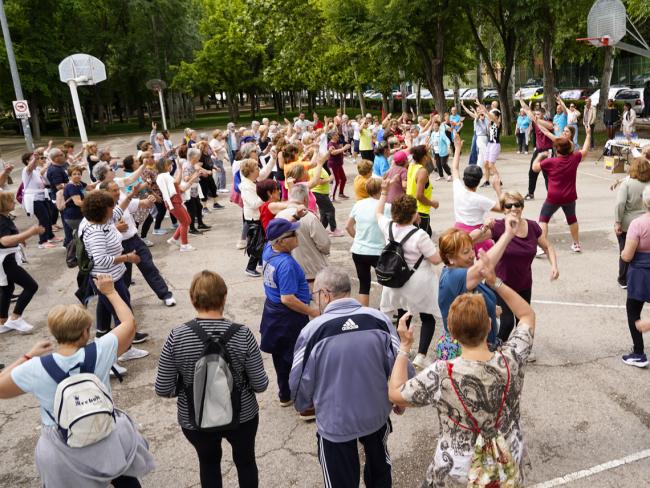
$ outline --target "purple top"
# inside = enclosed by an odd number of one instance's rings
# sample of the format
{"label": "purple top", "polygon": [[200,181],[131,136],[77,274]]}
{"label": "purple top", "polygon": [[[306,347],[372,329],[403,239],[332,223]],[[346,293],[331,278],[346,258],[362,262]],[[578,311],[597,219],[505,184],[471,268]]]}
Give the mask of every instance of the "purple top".
{"label": "purple top", "polygon": [[[496,267],[496,275],[515,291],[523,291],[532,289],[532,272],[531,265],[536,255],[538,240],[542,233],[541,227],[534,221],[527,219],[528,225],[528,235],[524,238],[515,236],[507,246],[502,258],[498,263]],[[503,218],[495,221],[492,231],[493,241],[497,241],[505,231],[505,223]]]}
{"label": "purple top", "polygon": [[[340,166],[338,167],[342,167],[344,163],[344,153],[339,154],[335,155],[330,154],[328,161],[329,168]],[[343,146],[339,143],[329,142],[328,145],[328,150],[332,151],[333,150],[338,150]]]}
{"label": "purple top", "polygon": [[390,184],[387,191],[387,195],[386,202],[391,204],[400,197],[405,194],[405,191],[402,182],[406,182],[407,178],[407,168],[400,166],[392,166],[388,171],[384,177],[386,179],[390,181],[394,176],[399,175],[399,178],[394,182]]}

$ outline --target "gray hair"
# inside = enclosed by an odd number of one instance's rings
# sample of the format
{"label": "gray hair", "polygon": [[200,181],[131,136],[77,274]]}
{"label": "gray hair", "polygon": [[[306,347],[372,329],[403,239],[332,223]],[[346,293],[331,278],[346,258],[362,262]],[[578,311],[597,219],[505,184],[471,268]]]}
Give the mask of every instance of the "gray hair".
{"label": "gray hair", "polygon": [[51,148],[48,154],[50,159],[54,159],[54,158],[59,156],[64,155],[63,151],[62,151],[58,148]]}
{"label": "gray hair", "polygon": [[106,162],[98,162],[94,167],[92,173],[96,180],[100,181],[100,182],[104,180],[106,175],[111,169],[108,163]]}
{"label": "gray hair", "polygon": [[244,144],[240,147],[240,151],[241,159],[246,159],[250,158],[250,154],[257,151],[257,146],[254,142],[249,142]]}
{"label": "gray hair", "polygon": [[199,135],[199,139],[203,141],[207,141],[208,139],[208,134],[205,132],[201,132]]}
{"label": "gray hair", "polygon": [[295,202],[304,204],[307,200],[309,191],[306,185],[300,184],[295,184],[289,191],[288,195],[290,200]]}
{"label": "gray hair", "polygon": [[643,191],[642,196],[643,204],[646,209],[646,210],[650,210],[650,186],[646,186],[644,190]]}
{"label": "gray hair", "polygon": [[198,148],[194,147],[193,147],[187,150],[187,160],[190,161],[201,156],[201,152]]}
{"label": "gray hair", "polygon": [[318,272],[315,278],[314,287],[315,290],[323,289],[327,290],[336,298],[347,296],[351,293],[351,283],[349,273],[338,267],[332,266],[328,266]]}

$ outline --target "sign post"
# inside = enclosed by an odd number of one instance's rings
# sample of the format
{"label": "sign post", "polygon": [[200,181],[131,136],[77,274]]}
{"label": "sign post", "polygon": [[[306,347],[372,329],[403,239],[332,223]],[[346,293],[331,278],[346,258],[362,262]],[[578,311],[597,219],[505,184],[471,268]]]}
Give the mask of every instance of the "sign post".
{"label": "sign post", "polygon": [[[0,22],[5,43],[8,61],[12,78],[17,101],[24,101],[20,79],[16,63],[11,39],[7,21],[4,9],[3,0],[0,0]],[[28,116],[26,117],[20,118],[27,148],[30,152],[34,150],[34,145]]]}
{"label": "sign post", "polygon": [[149,89],[157,92],[159,97],[159,102],[161,111],[161,115],[163,124],[163,129],[167,130],[166,118],[164,104],[163,90],[166,88],[166,84],[163,80],[155,79],[151,79],[146,82],[146,87]]}
{"label": "sign post", "polygon": [[94,85],[106,79],[106,73],[104,64],[98,59],[90,55],[84,54],[74,54],[64,59],[59,65],[60,80],[68,85],[70,90],[81,139],[83,144],[88,142],[83,116],[76,86]]}
{"label": "sign post", "polygon": [[18,100],[12,102],[16,118],[21,119],[27,119],[31,116],[30,113],[27,101],[25,100]]}

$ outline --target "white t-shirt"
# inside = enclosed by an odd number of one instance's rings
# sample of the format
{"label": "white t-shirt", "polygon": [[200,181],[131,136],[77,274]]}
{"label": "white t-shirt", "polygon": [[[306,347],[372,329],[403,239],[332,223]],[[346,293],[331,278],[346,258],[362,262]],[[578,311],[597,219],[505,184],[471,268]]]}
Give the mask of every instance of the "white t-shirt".
{"label": "white t-shirt", "polygon": [[[414,234],[403,244],[404,256],[407,263],[411,268],[415,265],[421,256],[427,258],[435,254],[437,250],[435,244],[424,230],[418,228],[418,231]],[[405,225],[393,224],[392,229],[393,235],[393,239],[399,242],[415,227],[412,225]],[[379,227],[387,243],[389,238],[389,226],[391,222],[390,218],[383,215],[378,220]]]}
{"label": "white t-shirt", "polygon": [[484,223],[485,218],[487,214],[496,204],[496,202],[476,192],[469,191],[460,179],[454,179],[453,184],[453,193],[455,221],[470,226],[480,225]]}
{"label": "white t-shirt", "polygon": [[360,124],[355,120],[354,120],[350,122],[350,123],[353,129],[353,140],[359,141],[360,139]]}

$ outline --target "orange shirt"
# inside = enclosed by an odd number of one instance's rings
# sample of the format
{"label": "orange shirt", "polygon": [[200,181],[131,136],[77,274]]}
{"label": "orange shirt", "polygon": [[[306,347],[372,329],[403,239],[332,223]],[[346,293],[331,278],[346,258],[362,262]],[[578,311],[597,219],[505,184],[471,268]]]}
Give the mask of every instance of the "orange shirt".
{"label": "orange shirt", "polygon": [[353,185],[356,200],[361,200],[370,197],[366,190],[366,184],[369,179],[371,175],[365,177],[361,175],[357,175],[354,180]]}

